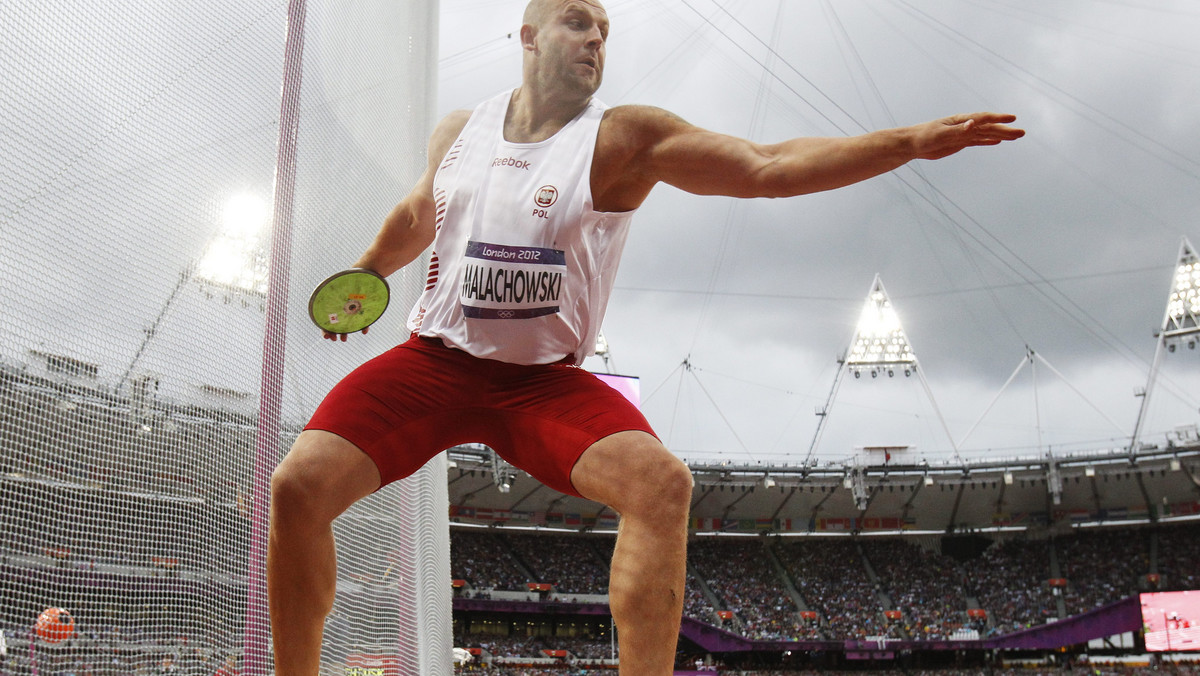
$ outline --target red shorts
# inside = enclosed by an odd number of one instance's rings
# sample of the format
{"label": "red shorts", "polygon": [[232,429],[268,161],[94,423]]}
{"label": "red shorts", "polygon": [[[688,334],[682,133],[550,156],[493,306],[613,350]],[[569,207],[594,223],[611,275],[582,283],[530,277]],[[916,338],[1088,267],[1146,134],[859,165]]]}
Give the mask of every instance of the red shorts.
{"label": "red shorts", "polygon": [[570,481],[570,473],[583,452],[598,440],[621,431],[638,430],[654,434],[643,414],[621,394],[585,370],[566,364],[525,366],[478,358],[458,349],[445,347],[439,339],[413,338],[356,368],[333,388],[315,412],[305,429],[325,430],[345,438],[370,456],[380,471],[383,485],[410,475],[443,450],[464,443],[481,443],[495,450],[502,458],[560,492],[579,496]]}

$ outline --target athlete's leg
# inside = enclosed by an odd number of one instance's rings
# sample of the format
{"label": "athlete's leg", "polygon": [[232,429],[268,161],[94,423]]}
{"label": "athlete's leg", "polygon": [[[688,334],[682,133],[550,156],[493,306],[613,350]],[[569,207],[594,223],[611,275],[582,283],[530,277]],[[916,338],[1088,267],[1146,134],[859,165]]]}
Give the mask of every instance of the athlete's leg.
{"label": "athlete's leg", "polygon": [[611,611],[617,627],[620,650],[620,675],[655,676],[672,673],[685,593],[687,521],[692,491],[691,471],[650,434],[630,430],[601,439],[585,451],[571,472],[571,482],[582,496],[609,505],[621,515],[616,547],[613,556],[609,591]]}
{"label": "athlete's leg", "polygon": [[336,566],[332,521],[355,502],[380,486],[380,475],[374,462],[356,446],[337,435],[322,430],[306,430],[300,434],[289,453],[278,466],[272,477],[267,565],[268,594],[277,676],[314,676],[318,674],[324,621],[334,602],[336,579]]}

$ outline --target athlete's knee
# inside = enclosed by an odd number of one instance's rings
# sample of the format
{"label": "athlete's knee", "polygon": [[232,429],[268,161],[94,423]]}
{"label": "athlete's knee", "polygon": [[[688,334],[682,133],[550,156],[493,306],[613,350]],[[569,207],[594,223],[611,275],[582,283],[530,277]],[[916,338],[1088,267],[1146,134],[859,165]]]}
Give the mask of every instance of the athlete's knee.
{"label": "athlete's knee", "polygon": [[289,454],[274,470],[271,477],[271,522],[291,519],[300,520],[310,519],[315,508],[319,493],[316,475],[301,463],[294,460],[294,456]]}
{"label": "athlete's knee", "polygon": [[623,432],[604,439],[590,447],[583,455],[572,472],[572,481],[575,487],[584,497],[604,503],[624,516],[643,516],[663,520],[686,516],[690,503],[693,485],[690,469],[651,435],[641,432]]}
{"label": "athlete's knee", "polygon": [[683,461],[672,455],[662,463],[660,481],[654,482],[663,501],[669,503],[678,509],[682,509],[686,512],[689,507],[694,487],[694,479],[690,469]]}
{"label": "athlete's knee", "polygon": [[335,435],[321,432],[315,433],[305,432],[296,440],[291,450],[274,470],[271,480],[271,517],[273,523],[287,520],[296,523],[311,522],[315,524],[331,521],[357,500],[375,490],[379,484],[379,474],[373,462],[355,446]]}
{"label": "athlete's knee", "polygon": [[694,483],[691,471],[684,462],[660,446],[661,451],[647,460],[646,466],[641,467],[634,477],[626,500],[624,515],[646,514],[663,518],[685,516],[689,510]]}

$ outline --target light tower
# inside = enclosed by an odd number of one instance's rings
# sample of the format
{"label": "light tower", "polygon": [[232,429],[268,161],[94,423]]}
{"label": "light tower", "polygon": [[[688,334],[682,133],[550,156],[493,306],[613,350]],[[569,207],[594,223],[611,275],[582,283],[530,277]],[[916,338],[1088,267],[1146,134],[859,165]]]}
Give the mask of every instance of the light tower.
{"label": "light tower", "polygon": [[1185,236],[1181,242],[1173,279],[1161,327],[1157,333],[1158,341],[1146,386],[1140,395],[1142,399],[1129,448],[1130,457],[1135,457],[1139,449],[1139,441],[1164,352],[1175,352],[1182,344],[1194,350],[1200,337],[1200,258]]}
{"label": "light tower", "polygon": [[895,375],[895,369],[902,369],[907,377],[916,370],[917,360],[898,317],[877,273],[857,325],[856,333],[850,345],[845,362],[846,368],[857,377],[868,371],[873,378],[885,373],[890,377]]}
{"label": "light tower", "polygon": [[839,361],[839,367],[825,405],[815,410],[819,420],[805,463],[810,462],[818,445],[831,411],[832,405],[846,373],[852,373],[857,380],[867,373],[871,378],[894,377],[898,371],[906,377],[917,375],[954,451],[955,458],[959,458],[957,448],[921,370],[915,353],[903,329],[902,325],[878,274],[876,273],[848,348]]}

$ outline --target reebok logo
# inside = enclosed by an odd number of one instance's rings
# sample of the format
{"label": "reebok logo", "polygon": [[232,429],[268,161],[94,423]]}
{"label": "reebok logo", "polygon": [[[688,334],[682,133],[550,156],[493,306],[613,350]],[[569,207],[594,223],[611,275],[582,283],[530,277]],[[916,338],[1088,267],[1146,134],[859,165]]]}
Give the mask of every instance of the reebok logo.
{"label": "reebok logo", "polygon": [[528,170],[532,167],[528,161],[520,160],[510,157],[502,158],[498,157],[493,159],[491,166],[494,167],[499,167],[506,166],[521,169]]}

